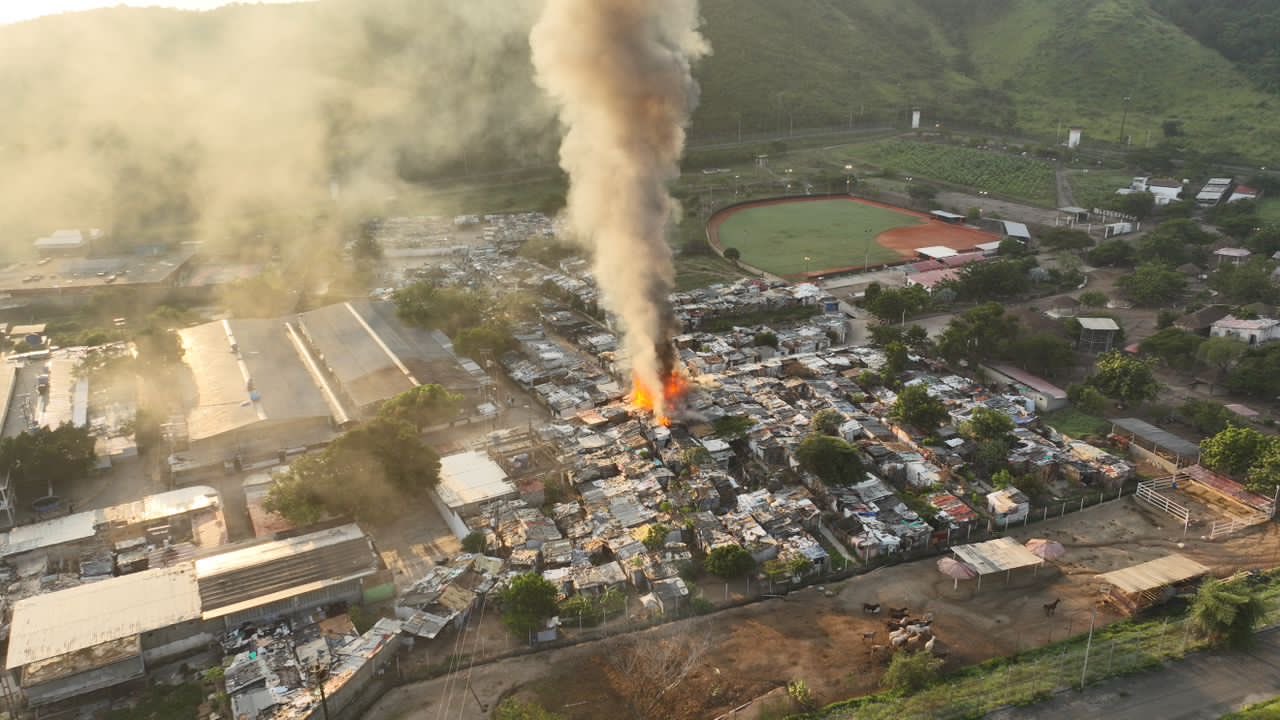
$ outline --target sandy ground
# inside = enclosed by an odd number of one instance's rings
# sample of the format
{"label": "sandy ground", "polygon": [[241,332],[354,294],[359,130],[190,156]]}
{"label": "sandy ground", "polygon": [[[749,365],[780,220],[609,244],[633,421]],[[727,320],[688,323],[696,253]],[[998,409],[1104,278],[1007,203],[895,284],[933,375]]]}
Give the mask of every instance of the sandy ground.
{"label": "sandy ground", "polygon": [[[1035,571],[1018,571],[1006,586],[1002,577],[989,576],[979,591],[971,581],[954,591],[950,580],[938,574],[933,559],[881,569],[825,588],[829,593],[810,588],[791,595],[645,631],[642,637],[659,637],[669,633],[709,633],[711,646],[703,664],[689,681],[669,718],[710,718],[796,679],[804,679],[821,703],[875,691],[886,658],[871,658],[862,634],[874,631],[882,644],[886,633],[883,617],[866,616],[860,608],[863,601],[910,607],[913,613],[934,612],[938,637],[950,647],[949,669],[1051,642],[1084,630],[1097,596],[1096,574],[1179,552],[1210,566],[1221,576],[1246,567],[1270,567],[1280,564],[1280,528],[1270,523],[1213,543],[1183,532],[1180,523],[1128,498],[1014,531],[1016,538],[1047,537],[1062,541],[1070,551],[1062,563]],[[466,668],[455,675],[396,688],[366,714],[366,720],[425,720],[439,716],[447,703],[449,716],[479,720],[506,695],[525,697],[576,720],[619,714],[619,700],[604,672],[617,640],[604,640]],[[468,633],[450,647],[430,648],[438,663],[459,647],[479,646],[482,638]],[[486,628],[483,643],[497,651],[507,644]],[[1062,602],[1053,618],[1047,617],[1042,606],[1060,597]],[[1099,623],[1121,619],[1113,612],[1100,608]]]}

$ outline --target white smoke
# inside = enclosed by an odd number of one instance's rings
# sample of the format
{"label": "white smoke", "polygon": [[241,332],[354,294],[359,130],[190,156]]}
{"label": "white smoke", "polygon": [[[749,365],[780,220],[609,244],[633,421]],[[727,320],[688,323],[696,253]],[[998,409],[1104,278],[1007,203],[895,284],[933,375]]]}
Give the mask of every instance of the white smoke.
{"label": "white smoke", "polygon": [[700,19],[696,0],[549,0],[530,37],[537,82],[557,103],[564,131],[559,162],[571,179],[566,212],[573,232],[593,250],[596,276],[606,305],[623,323],[624,346],[638,380],[654,395],[657,415],[662,415],[662,375],[670,370],[669,348],[673,320],[667,299],[675,280],[672,253],[665,237],[678,208],[666,185],[678,176],[686,126],[697,101],[698,90],[690,65],[711,50],[698,30]]}

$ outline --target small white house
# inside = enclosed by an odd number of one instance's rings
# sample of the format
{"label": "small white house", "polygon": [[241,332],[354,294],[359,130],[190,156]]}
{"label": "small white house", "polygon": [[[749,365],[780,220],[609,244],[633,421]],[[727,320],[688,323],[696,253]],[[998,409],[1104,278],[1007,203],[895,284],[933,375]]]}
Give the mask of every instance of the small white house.
{"label": "small white house", "polygon": [[1262,344],[1280,339],[1280,320],[1272,318],[1262,318],[1249,320],[1235,318],[1231,314],[1211,324],[1210,334],[1214,337],[1230,337],[1241,341],[1251,346]]}

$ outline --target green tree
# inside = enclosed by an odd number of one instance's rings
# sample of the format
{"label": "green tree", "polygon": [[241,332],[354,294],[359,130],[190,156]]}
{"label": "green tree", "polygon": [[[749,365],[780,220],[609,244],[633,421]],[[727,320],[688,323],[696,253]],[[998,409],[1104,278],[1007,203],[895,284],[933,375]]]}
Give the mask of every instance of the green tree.
{"label": "green tree", "polygon": [[908,351],[905,345],[899,342],[892,342],[885,347],[886,363],[884,367],[884,373],[887,378],[896,378],[900,376],[906,368],[908,361]]}
{"label": "green tree", "polygon": [[847,485],[861,482],[864,476],[864,469],[858,448],[841,438],[820,434],[811,434],[800,443],[795,452],[796,459],[802,469],[815,475],[828,485]]}
{"label": "green tree", "polygon": [[1251,428],[1242,427],[1231,425],[1211,437],[1205,439],[1200,443],[1201,454],[1200,463],[1211,469],[1237,477],[1244,477],[1249,468],[1271,447],[1273,439]]}
{"label": "green tree", "polygon": [[1198,360],[1215,369],[1222,374],[1226,374],[1243,356],[1248,349],[1247,345],[1242,341],[1229,337],[1220,336],[1209,338],[1199,345],[1196,354]]}
{"label": "green tree", "polygon": [[1230,371],[1225,381],[1227,388],[1235,393],[1254,396],[1273,397],[1280,394],[1280,344],[1271,344],[1248,349]]}
{"label": "green tree", "polygon": [[958,278],[951,285],[959,299],[969,301],[985,301],[1011,298],[1025,294],[1031,287],[1031,278],[1030,271],[1038,266],[1033,258],[1002,258],[991,261],[968,264],[962,269]]}
{"label": "green tree", "polygon": [[64,484],[63,492],[69,492],[71,486],[86,477],[96,462],[95,441],[88,427],[78,427],[67,422],[55,428],[40,427],[0,440],[0,464],[19,488],[19,494],[29,496],[55,493],[54,481]]}
{"label": "green tree", "polygon": [[486,539],[483,533],[476,531],[471,531],[463,540],[461,544],[464,551],[470,553],[478,554],[483,553],[486,549]]}
{"label": "green tree", "polygon": [[648,527],[646,534],[642,542],[649,551],[656,551],[662,549],[666,543],[670,528],[662,524],[655,524]]}
{"label": "green tree", "polygon": [[418,386],[402,393],[385,402],[379,410],[379,417],[406,422],[420,432],[426,428],[448,422],[456,418],[463,400],[462,396],[449,391],[439,384],[429,384]]}
{"label": "green tree", "polygon": [[1236,417],[1222,405],[1211,401],[1191,399],[1185,402],[1179,410],[1179,414],[1185,422],[1200,432],[1212,435],[1217,433],[1226,428]]}
{"label": "green tree", "polygon": [[1068,388],[1068,398],[1072,405],[1081,412],[1093,415],[1100,415],[1106,410],[1107,400],[1105,396],[1095,388],[1088,385],[1077,384]]}
{"label": "green tree", "polygon": [[1087,232],[1065,227],[1049,227],[1040,231],[1037,236],[1037,241],[1042,247],[1052,250],[1081,250],[1091,248],[1095,243]]}
{"label": "green tree", "polygon": [[1274,497],[1278,486],[1280,486],[1280,439],[1273,438],[1258,458],[1251,464],[1247,474],[1246,488],[1252,492],[1259,494],[1265,497]]}
{"label": "green tree", "polygon": [[1148,361],[1127,356],[1117,350],[1098,357],[1094,374],[1086,381],[1105,395],[1127,405],[1154,399],[1158,394],[1160,386],[1153,373]]}
{"label": "green tree", "polygon": [[914,316],[929,307],[931,302],[928,292],[917,285],[905,288],[897,289],[884,289],[877,293],[874,301],[867,300],[863,303],[869,311],[884,323],[890,323],[901,322],[906,317]]}
{"label": "green tree", "polygon": [[1055,335],[1041,332],[1029,335],[1015,337],[1009,344],[1007,354],[1011,361],[1027,371],[1041,375],[1052,376],[1072,365],[1074,360],[1074,350],[1068,341]]}
{"label": "green tree", "polygon": [[1086,307],[1095,308],[1105,307],[1108,302],[1108,298],[1105,293],[1098,291],[1086,291],[1079,296],[1079,302]]}
{"label": "green tree", "polygon": [[1205,339],[1197,334],[1174,328],[1166,328],[1143,340],[1139,346],[1142,353],[1156,357],[1171,368],[1186,370],[1194,366],[1198,351]]}
{"label": "green tree", "polygon": [[755,566],[754,558],[742,545],[723,545],[713,549],[707,556],[704,562],[704,569],[709,573],[725,579],[741,577],[751,572]]}
{"label": "green tree", "polygon": [[727,440],[734,440],[744,436],[756,425],[755,420],[748,416],[731,415],[718,418],[711,424],[716,437]]}
{"label": "green tree", "polygon": [[1266,604],[1254,590],[1243,582],[1212,579],[1205,582],[1198,591],[1191,607],[1189,619],[1197,633],[1215,645],[1224,645],[1235,648],[1247,648],[1254,642],[1254,629],[1265,616],[1267,609]]}
{"label": "green tree", "polygon": [[546,620],[556,615],[558,610],[558,588],[535,572],[516,576],[500,594],[504,622],[511,631],[521,637],[527,637],[544,627]]}
{"label": "green tree", "polygon": [[357,468],[372,460],[379,467],[383,478],[407,497],[415,496],[439,482],[440,457],[429,447],[423,443],[414,427],[406,422],[377,416],[372,420],[346,433],[329,445],[326,451],[338,468]]}
{"label": "green tree", "polygon": [[483,294],[454,288],[438,288],[426,282],[418,282],[396,291],[393,297],[399,315],[405,322],[422,327],[442,330],[451,337],[455,336],[461,329],[479,327],[485,318],[485,310],[494,306],[492,299]]}
{"label": "green tree", "polygon": [[1020,325],[1015,317],[1006,313],[1003,306],[994,302],[989,302],[966,311],[952,319],[937,341],[937,352],[949,362],[980,362],[993,357],[1005,357],[1010,341],[1019,335]]}
{"label": "green tree", "polygon": [[736,247],[729,247],[724,250],[723,254],[724,258],[730,261],[736,265],[739,261],[741,257],[741,253]]}
{"label": "green tree", "polygon": [[1274,263],[1266,259],[1259,258],[1243,264],[1228,263],[1220,266],[1209,277],[1208,282],[1209,286],[1220,293],[1228,301],[1239,304],[1260,303],[1272,304],[1280,300],[1280,288],[1270,278],[1275,267]]}
{"label": "green tree", "polygon": [[510,328],[505,322],[497,320],[486,320],[478,326],[462,328],[454,332],[454,346],[459,355],[474,358],[498,358],[518,347],[518,343],[514,337]]}
{"label": "green tree", "polygon": [[895,421],[913,427],[922,432],[930,433],[948,420],[949,414],[941,400],[930,395],[923,383],[906,387],[899,393],[890,414]]}
{"label": "green tree", "polygon": [[1154,194],[1146,192],[1136,192],[1125,195],[1116,195],[1110,203],[1111,209],[1142,219],[1150,215],[1155,205]]}
{"label": "green tree", "polygon": [[1086,253],[1086,258],[1091,265],[1101,267],[1131,267],[1136,263],[1137,253],[1133,245],[1123,239],[1118,239],[1103,242]]}
{"label": "green tree", "polygon": [[881,685],[890,691],[906,695],[920,690],[934,683],[938,679],[943,660],[933,657],[930,653],[922,651],[918,652],[903,651],[895,653],[881,681]]}
{"label": "green tree", "polygon": [[1117,286],[1125,296],[1137,304],[1150,307],[1170,304],[1179,299],[1185,290],[1187,281],[1185,276],[1168,266],[1160,263],[1144,263],[1136,268],[1134,272],[1123,277],[1117,282]]}
{"label": "green tree", "polygon": [[757,347],[770,347],[776,350],[778,347],[778,338],[776,334],[772,332],[762,332],[756,334],[753,341],[753,345]]}
{"label": "green tree", "polygon": [[831,436],[838,435],[840,426],[845,422],[846,418],[841,412],[833,408],[826,408],[817,412],[812,418],[810,427],[813,432]]}
{"label": "green tree", "polygon": [[1029,254],[1030,250],[1024,242],[1015,238],[1005,238],[999,244],[997,248],[997,255],[1001,257],[1022,257]]}
{"label": "green tree", "polygon": [[961,433],[978,442],[993,441],[1008,444],[1012,443],[1015,425],[1010,417],[1003,412],[984,407],[979,407],[974,410],[969,421],[962,424],[960,428]]}

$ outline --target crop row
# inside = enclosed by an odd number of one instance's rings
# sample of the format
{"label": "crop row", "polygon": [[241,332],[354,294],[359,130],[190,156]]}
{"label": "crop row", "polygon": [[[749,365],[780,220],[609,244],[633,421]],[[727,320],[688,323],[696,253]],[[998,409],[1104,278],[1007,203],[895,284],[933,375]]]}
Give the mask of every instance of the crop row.
{"label": "crop row", "polygon": [[856,147],[853,152],[857,159],[882,167],[909,174],[1050,206],[1056,202],[1056,185],[1053,166],[1039,159],[962,147],[898,140],[890,140]]}

